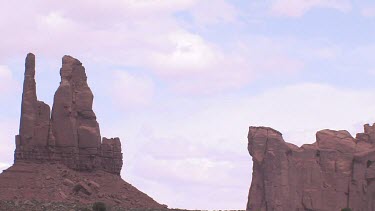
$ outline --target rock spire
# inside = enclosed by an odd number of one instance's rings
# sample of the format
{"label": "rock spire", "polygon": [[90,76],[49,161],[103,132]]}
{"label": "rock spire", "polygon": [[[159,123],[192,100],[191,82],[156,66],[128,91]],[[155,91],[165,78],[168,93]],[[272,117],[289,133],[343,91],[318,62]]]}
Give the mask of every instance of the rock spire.
{"label": "rock spire", "polygon": [[62,59],[62,66],[60,70],[61,80],[60,85],[55,94],[52,110],[52,116],[49,106],[43,102],[37,100],[35,76],[35,56],[30,53],[26,56],[25,67],[25,76],[23,90],[21,110],[20,131],[16,138],[15,163],[19,161],[46,162],[58,162],[64,164],[73,170],[88,171],[99,169],[116,174],[120,174],[123,162],[122,160],[121,145],[119,138],[101,139],[99,124],[96,120],[96,116],[92,108],[93,102],[93,94],[87,83],[87,78],[84,67],[80,61],[70,56],[64,56]]}

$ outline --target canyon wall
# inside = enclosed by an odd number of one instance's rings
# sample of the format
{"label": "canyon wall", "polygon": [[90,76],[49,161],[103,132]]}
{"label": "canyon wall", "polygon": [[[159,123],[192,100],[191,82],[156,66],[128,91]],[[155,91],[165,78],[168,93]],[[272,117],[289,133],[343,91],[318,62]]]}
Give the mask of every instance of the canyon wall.
{"label": "canyon wall", "polygon": [[354,139],[347,131],[322,130],[316,133],[316,142],[298,147],[284,141],[281,133],[271,128],[265,127],[250,127],[248,135],[248,149],[253,161],[253,173],[247,206],[247,210],[252,211],[337,211],[348,207],[355,211],[366,211],[375,210],[375,126],[364,125],[364,133],[358,133]]}

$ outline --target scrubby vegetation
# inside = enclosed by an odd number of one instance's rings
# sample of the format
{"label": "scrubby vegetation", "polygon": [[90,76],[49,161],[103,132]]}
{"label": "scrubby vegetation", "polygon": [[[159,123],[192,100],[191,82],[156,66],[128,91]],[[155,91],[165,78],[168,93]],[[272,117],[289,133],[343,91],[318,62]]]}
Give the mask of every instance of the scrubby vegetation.
{"label": "scrubby vegetation", "polygon": [[93,211],[106,211],[106,207],[105,203],[101,202],[95,202],[93,205]]}

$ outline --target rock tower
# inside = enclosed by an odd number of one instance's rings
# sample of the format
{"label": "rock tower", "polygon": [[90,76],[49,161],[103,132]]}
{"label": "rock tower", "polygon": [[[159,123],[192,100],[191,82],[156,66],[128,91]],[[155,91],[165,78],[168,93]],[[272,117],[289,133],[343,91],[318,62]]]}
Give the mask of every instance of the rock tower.
{"label": "rock tower", "polygon": [[85,171],[91,171],[99,169],[115,174],[119,175],[123,164],[122,158],[121,145],[119,138],[101,139],[100,129],[94,112],[92,108],[93,102],[93,95],[87,83],[87,78],[84,67],[80,61],[70,56],[64,56],[62,59],[62,66],[60,70],[61,80],[60,85],[55,94],[52,110],[52,114],[49,106],[45,103],[37,100],[35,76],[35,57],[31,52],[26,56],[21,112],[20,127],[19,134],[16,138],[15,163],[22,161],[28,161],[40,163],[47,162],[59,162],[74,170]]}

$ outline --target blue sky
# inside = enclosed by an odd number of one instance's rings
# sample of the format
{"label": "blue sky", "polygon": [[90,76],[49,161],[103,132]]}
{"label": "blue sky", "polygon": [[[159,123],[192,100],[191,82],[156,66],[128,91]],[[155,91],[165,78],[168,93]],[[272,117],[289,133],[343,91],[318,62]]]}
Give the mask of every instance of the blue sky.
{"label": "blue sky", "polygon": [[94,93],[94,108],[100,124],[102,135],[108,137],[119,136],[123,142],[124,162],[122,177],[160,202],[173,207],[193,209],[244,209],[251,180],[252,161],[247,151],[247,131],[249,126],[270,126],[282,132],[285,140],[298,145],[315,142],[315,131],[322,129],[347,129],[353,136],[362,130],[362,124],[375,122],[375,17],[375,3],[371,1],[327,0],[268,0],[262,1],[226,0],[175,0],[113,0],[107,1],[67,0],[63,3],[42,0],[26,1],[0,1],[0,26],[3,30],[0,37],[0,169],[6,168],[13,163],[14,137],[18,132],[25,55],[30,51],[37,55],[37,97],[52,106],[53,96],[60,82],[59,70],[62,56],[67,54],[77,58],[85,65],[88,76],[88,82]]}

